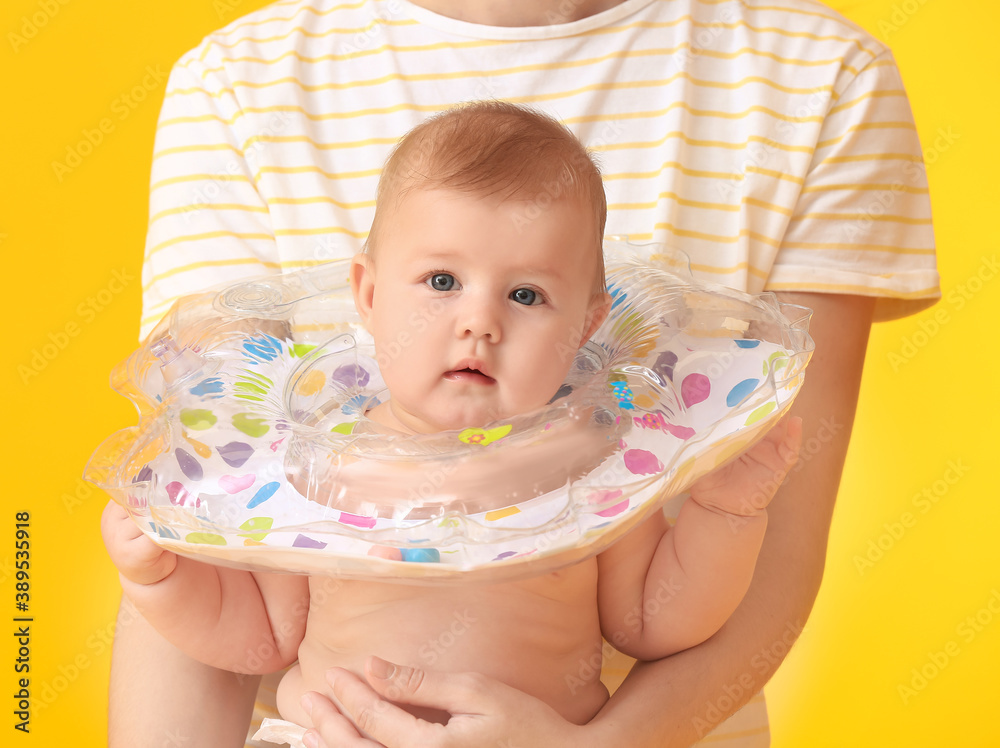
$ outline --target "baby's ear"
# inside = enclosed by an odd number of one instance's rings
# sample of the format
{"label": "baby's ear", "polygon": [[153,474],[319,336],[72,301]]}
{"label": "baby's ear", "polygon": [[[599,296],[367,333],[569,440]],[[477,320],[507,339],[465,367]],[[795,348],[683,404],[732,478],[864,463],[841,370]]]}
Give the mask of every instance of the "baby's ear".
{"label": "baby's ear", "polygon": [[591,300],[585,324],[584,334],[579,342],[581,348],[593,335],[603,323],[611,310],[612,300],[610,296],[607,292],[602,292],[593,296]]}
{"label": "baby's ear", "polygon": [[374,288],[374,264],[370,255],[363,253],[358,253],[352,259],[350,270],[350,283],[356,308],[366,329],[370,332],[369,323],[373,304]]}

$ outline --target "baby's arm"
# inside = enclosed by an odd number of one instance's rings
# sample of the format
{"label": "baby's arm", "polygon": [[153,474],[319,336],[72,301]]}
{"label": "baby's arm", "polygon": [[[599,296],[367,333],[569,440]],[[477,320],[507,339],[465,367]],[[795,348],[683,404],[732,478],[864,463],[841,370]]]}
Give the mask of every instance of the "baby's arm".
{"label": "baby's arm", "polygon": [[705,641],[719,629],[737,607],[748,588],[767,524],[766,507],[797,458],[801,437],[801,419],[784,419],[746,453],[695,483],[671,530],[660,511],[621,541],[599,555],[598,601],[602,631],[608,641],[625,653],[642,660],[658,659]]}
{"label": "baby's arm", "polygon": [[165,551],[144,535],[119,505],[110,502],[102,518],[102,533],[108,552],[119,571],[123,590],[150,624],[167,640],[196,660],[221,669],[244,673],[264,673],[276,671],[296,660],[298,646],[303,637],[309,604],[307,577],[249,572],[200,563]]}

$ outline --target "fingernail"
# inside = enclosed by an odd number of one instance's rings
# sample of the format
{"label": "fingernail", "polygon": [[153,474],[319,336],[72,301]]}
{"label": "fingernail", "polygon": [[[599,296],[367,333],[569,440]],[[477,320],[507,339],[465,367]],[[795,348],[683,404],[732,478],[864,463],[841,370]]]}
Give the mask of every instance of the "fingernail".
{"label": "fingernail", "polygon": [[313,708],[313,702],[308,694],[304,694],[300,700],[300,704],[305,712],[311,716]]}
{"label": "fingernail", "polygon": [[319,748],[319,741],[316,735],[312,731],[308,731],[302,736],[302,741],[306,748]]}
{"label": "fingernail", "polygon": [[384,680],[392,677],[395,671],[395,665],[373,655],[370,659],[370,672],[376,677]]}

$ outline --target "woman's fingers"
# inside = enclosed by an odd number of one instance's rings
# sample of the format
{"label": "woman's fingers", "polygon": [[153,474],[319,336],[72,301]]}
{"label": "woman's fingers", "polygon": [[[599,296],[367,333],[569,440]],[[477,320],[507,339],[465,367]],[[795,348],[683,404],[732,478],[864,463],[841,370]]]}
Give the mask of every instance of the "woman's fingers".
{"label": "woman's fingers", "polygon": [[[421,676],[413,677],[414,668],[398,669],[395,674],[379,683],[383,696],[370,685],[348,671],[340,668],[333,668],[327,672],[327,679],[331,687],[334,699],[343,715],[349,718],[362,736],[386,746],[420,745],[433,746],[436,734],[442,726],[419,719],[391,702],[395,700],[405,704],[409,695],[420,691]],[[407,680],[412,679],[412,686],[407,686],[400,678]]]}
{"label": "woman's fingers", "polygon": [[305,694],[301,700],[302,707],[310,717],[313,727],[305,732],[302,739],[307,748],[381,748],[381,744],[368,739],[361,734],[351,721],[340,712],[329,699],[319,693],[311,692]]}

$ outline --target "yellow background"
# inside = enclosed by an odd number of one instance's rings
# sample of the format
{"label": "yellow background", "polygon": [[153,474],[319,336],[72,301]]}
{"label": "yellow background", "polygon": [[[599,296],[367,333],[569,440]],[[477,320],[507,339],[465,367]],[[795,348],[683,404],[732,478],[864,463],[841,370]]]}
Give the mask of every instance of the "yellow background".
{"label": "yellow background", "polygon": [[[997,500],[997,326],[1000,319],[1000,278],[995,277],[998,155],[995,59],[1000,15],[994,3],[965,0],[834,0],[833,5],[893,47],[908,89],[928,161],[945,301],[918,316],[877,326],[871,340],[858,421],[832,532],[825,584],[805,633],[768,689],[775,747],[872,746],[1000,746],[996,720],[1000,639],[1000,605],[1000,504]],[[103,746],[110,640],[117,599],[116,577],[99,540],[98,522],[104,498],[78,478],[90,452],[105,436],[135,420],[130,404],[107,388],[108,370],[134,348],[139,312],[141,258],[147,211],[148,177],[156,117],[170,65],[206,33],[263,4],[257,0],[4,0],[0,16],[2,186],[0,244],[7,269],[3,377],[3,513],[0,517],[0,609],[9,622],[14,613],[14,512],[31,512],[31,691],[38,701],[27,737],[13,730],[13,698],[3,702],[2,744]],[[106,118],[106,133],[73,169],[58,176],[52,167]],[[9,634],[0,646],[1,693],[13,695],[15,647]]]}

